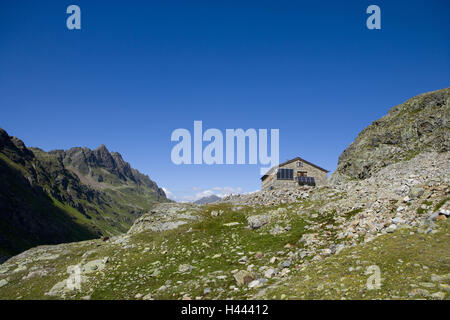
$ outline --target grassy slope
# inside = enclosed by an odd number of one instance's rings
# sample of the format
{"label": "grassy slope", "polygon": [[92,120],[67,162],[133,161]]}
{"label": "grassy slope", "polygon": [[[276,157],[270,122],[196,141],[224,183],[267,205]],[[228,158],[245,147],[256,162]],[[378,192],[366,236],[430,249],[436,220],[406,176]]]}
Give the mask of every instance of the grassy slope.
{"label": "grassy slope", "polygon": [[[194,298],[198,296],[204,299],[237,298],[247,299],[256,296],[266,298],[327,298],[331,299],[350,298],[405,298],[412,289],[411,284],[420,286],[420,282],[430,282],[431,274],[450,274],[450,253],[447,245],[450,231],[448,221],[440,222],[441,227],[437,234],[412,234],[406,229],[382,236],[371,242],[343,250],[338,254],[322,261],[312,263],[302,270],[293,265],[287,279],[279,284],[279,279],[270,279],[265,290],[244,288],[230,289],[235,283],[231,271],[245,268],[250,264],[254,264],[254,273],[261,275],[257,270],[263,266],[277,267],[278,263],[287,259],[289,252],[293,252],[303,245],[297,242],[307,230],[309,224],[333,223],[332,217],[305,218],[296,214],[299,209],[312,204],[309,200],[290,205],[284,205],[270,209],[287,208],[286,212],[278,213],[275,223],[284,224],[289,223],[291,230],[283,234],[271,236],[268,232],[274,223],[259,230],[246,229],[246,216],[268,212],[268,208],[253,209],[245,207],[235,212],[226,204],[203,206],[203,221],[182,226],[175,230],[160,232],[146,232],[134,235],[125,246],[98,240],[68,245],[65,253],[58,260],[33,262],[28,265],[28,270],[34,267],[56,268],[56,272],[47,276],[22,280],[29,271],[21,271],[9,277],[9,284],[0,289],[0,298],[6,299],[25,298],[49,298],[43,295],[57,282],[67,278],[65,271],[67,266],[80,263],[83,252],[94,250],[85,261],[108,256],[110,260],[105,271],[93,275],[80,292],[68,297],[77,299],[89,294],[94,299],[133,299],[137,293],[144,294],[150,293],[157,299],[181,299],[185,293]],[[370,291],[364,289],[368,275],[364,274],[365,268],[373,263],[382,269],[382,290]],[[180,264],[189,264],[196,267],[188,273],[177,272]],[[211,217],[210,211],[219,209],[225,211],[220,217]],[[238,259],[247,256],[247,265],[240,264]],[[254,255],[259,251],[264,252],[264,257],[258,258]],[[224,226],[230,222],[240,222],[235,226]],[[167,290],[157,290],[162,286],[169,283]],[[210,288],[212,292],[204,295],[204,288]],[[271,263],[271,257],[279,257],[278,261]],[[430,293],[438,291],[438,287],[429,289]],[[286,244],[292,244],[292,248],[285,248]],[[358,271],[348,271],[351,266]],[[222,280],[217,276],[226,276]],[[304,281],[307,276],[311,279]]]}
{"label": "grassy slope", "polygon": [[[394,233],[384,235],[368,243],[345,249],[337,255],[296,271],[288,283],[276,288],[269,289],[263,296],[274,299],[286,298],[291,299],[394,299],[425,298],[428,296],[419,294],[414,296],[410,295],[416,288],[426,289],[431,294],[438,291],[446,292],[446,290],[439,287],[440,283],[450,285],[450,277],[446,280],[435,282],[431,281],[431,275],[450,275],[450,252],[448,245],[450,238],[450,224],[447,220],[439,223],[441,227],[436,234],[428,234],[418,233],[406,228],[400,230]],[[368,290],[366,284],[370,275],[366,274],[367,268],[376,264],[381,270],[381,286],[379,290]],[[434,283],[431,289],[429,283]]]}

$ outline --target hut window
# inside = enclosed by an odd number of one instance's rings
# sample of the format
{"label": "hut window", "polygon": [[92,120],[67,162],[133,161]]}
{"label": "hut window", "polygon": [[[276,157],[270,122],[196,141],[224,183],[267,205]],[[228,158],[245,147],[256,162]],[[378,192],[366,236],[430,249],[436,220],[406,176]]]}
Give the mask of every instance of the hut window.
{"label": "hut window", "polygon": [[293,174],[294,170],[292,169],[279,168],[277,174],[277,180],[292,180],[294,179]]}

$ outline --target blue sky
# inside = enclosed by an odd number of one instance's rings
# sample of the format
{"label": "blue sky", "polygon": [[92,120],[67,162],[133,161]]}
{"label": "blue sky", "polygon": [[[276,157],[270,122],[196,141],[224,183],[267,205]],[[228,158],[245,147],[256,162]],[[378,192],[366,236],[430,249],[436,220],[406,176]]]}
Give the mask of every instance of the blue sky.
{"label": "blue sky", "polygon": [[[0,126],[30,146],[38,146],[46,150],[84,146],[95,148],[104,143],[111,151],[118,151],[134,167],[147,174],[178,200],[190,200],[209,193],[250,192],[260,188],[259,165],[173,165],[169,155],[175,143],[170,141],[171,132],[178,127],[193,130],[193,120],[202,120],[205,129],[263,128],[280,130],[280,162],[298,155],[331,171],[336,168],[338,156],[354,139],[361,130],[394,106],[417,94],[450,86],[450,3],[445,1],[275,1],[44,1],[2,0],[0,4]],[[72,4],[80,5],[82,30],[69,31],[66,27],[66,7]],[[367,30],[365,9],[373,3],[381,8],[381,30]]]}

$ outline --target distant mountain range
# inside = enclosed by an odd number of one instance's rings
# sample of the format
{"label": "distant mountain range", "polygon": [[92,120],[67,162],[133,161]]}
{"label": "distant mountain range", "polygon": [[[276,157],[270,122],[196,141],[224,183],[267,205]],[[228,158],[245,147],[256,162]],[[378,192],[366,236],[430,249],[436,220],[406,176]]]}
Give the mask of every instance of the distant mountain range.
{"label": "distant mountain range", "polygon": [[147,176],[132,168],[129,163],[125,162],[119,153],[111,152],[103,145],[94,150],[78,147],[67,150],[57,150],[46,152],[37,148],[27,148],[23,142],[17,138],[8,135],[6,131],[0,130],[0,260],[39,244],[52,244],[90,239],[106,235],[113,235],[126,232],[132,224],[134,220],[160,202],[169,202],[163,190]]}
{"label": "distant mountain range", "polygon": [[215,195],[211,195],[209,196],[203,197],[198,200],[197,200],[192,203],[199,204],[206,204],[215,202],[221,200],[221,198]]}

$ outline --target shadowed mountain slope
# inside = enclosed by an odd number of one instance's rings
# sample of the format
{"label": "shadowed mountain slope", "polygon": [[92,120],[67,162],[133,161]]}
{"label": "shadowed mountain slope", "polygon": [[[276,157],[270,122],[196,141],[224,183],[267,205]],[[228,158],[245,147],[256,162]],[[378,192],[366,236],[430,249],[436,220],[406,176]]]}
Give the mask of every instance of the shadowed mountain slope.
{"label": "shadowed mountain slope", "polygon": [[162,189],[147,176],[132,168],[124,161],[119,153],[109,152],[104,145],[94,150],[86,148],[72,148],[66,151],[58,150],[47,152],[37,148],[27,148],[22,141],[7,134],[4,130],[0,130],[0,260],[39,244],[52,244],[90,239],[104,235],[113,235],[127,231],[135,219],[152,208],[156,203],[168,201]]}

